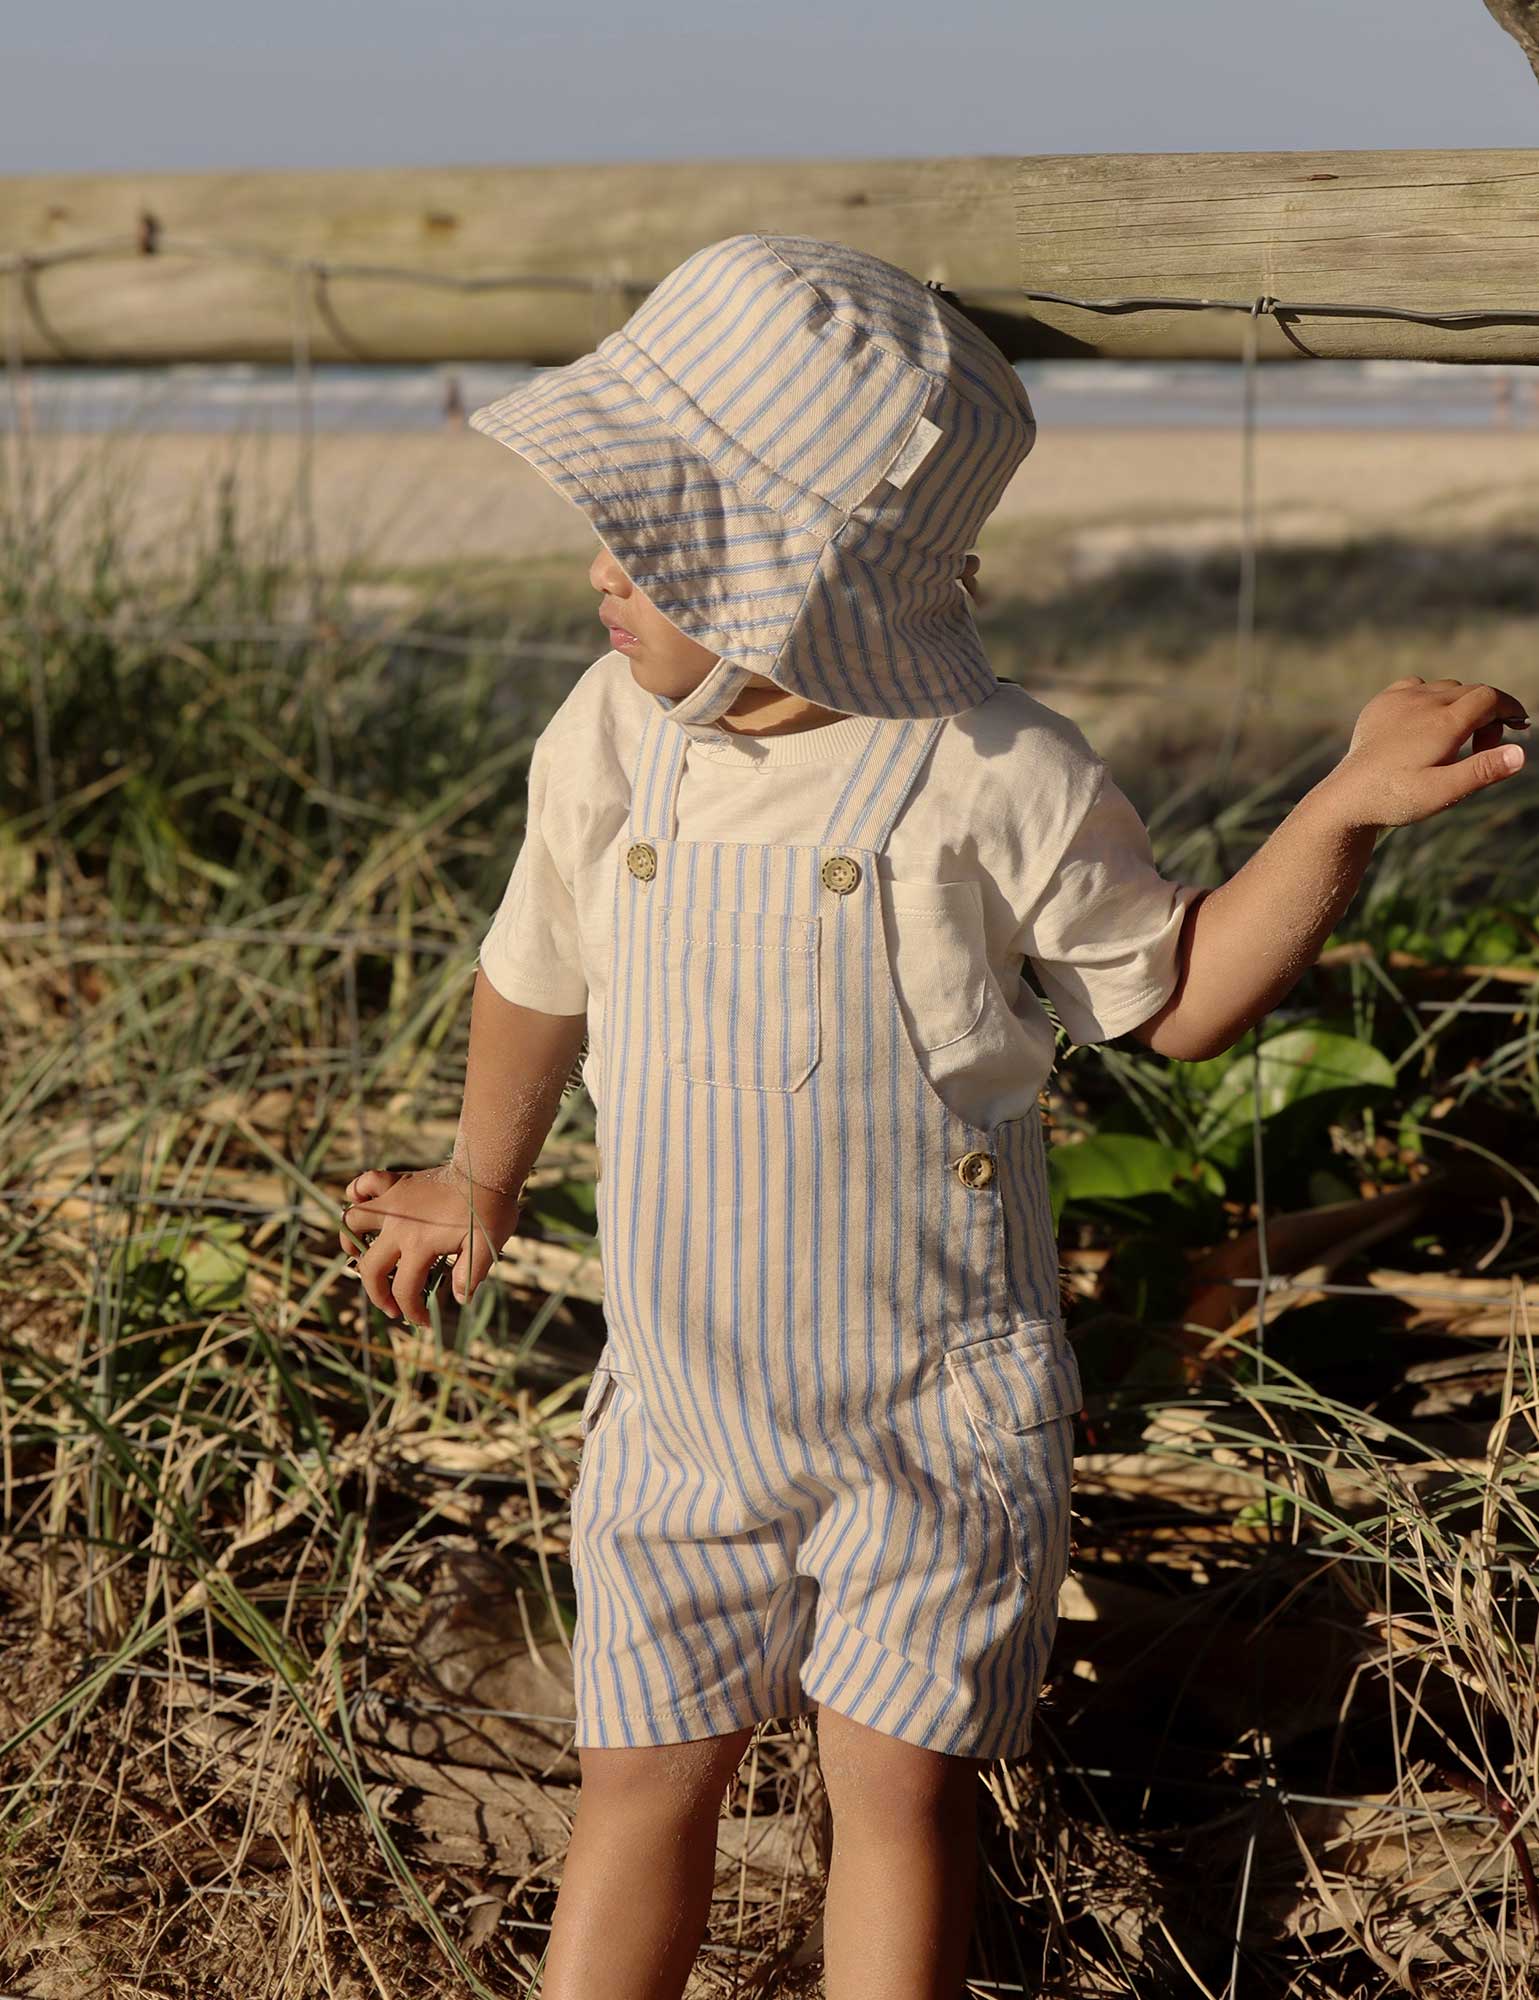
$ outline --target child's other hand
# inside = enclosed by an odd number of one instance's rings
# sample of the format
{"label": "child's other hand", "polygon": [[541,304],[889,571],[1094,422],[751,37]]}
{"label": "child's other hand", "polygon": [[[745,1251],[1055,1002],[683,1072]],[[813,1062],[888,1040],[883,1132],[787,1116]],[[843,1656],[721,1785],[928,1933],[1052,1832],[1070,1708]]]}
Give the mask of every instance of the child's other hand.
{"label": "child's other hand", "polygon": [[[1392,683],[1367,703],[1359,715],[1348,751],[1324,784],[1351,826],[1389,827],[1426,819],[1522,768],[1521,746],[1501,744],[1503,726],[1527,727],[1528,715],[1517,697],[1489,685],[1407,677]],[[1466,741],[1473,742],[1470,756],[1460,756]]]}
{"label": "child's other hand", "polygon": [[[455,1168],[446,1164],[417,1172],[365,1171],[348,1184],[340,1239],[343,1249],[354,1255],[368,1296],[389,1318],[398,1316],[422,1328],[430,1325],[424,1291],[432,1266],[443,1257],[454,1257],[454,1298],[466,1301],[486,1276],[500,1248],[514,1230],[520,1206],[516,1196],[486,1188],[476,1189],[473,1226],[467,1182]],[[359,1239],[372,1237],[372,1241],[360,1254]]]}

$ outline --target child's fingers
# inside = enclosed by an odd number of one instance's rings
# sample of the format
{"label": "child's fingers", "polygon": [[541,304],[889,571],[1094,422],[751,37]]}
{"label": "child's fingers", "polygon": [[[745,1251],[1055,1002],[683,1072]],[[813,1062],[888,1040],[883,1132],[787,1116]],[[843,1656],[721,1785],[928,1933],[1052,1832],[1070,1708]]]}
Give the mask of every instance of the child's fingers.
{"label": "child's fingers", "polygon": [[453,1273],[452,1287],[455,1298],[463,1302],[471,1296],[488,1275],[495,1260],[496,1252],[486,1228],[478,1226],[461,1242]]}
{"label": "child's fingers", "polygon": [[[1449,764],[1435,767],[1425,775],[1431,797],[1427,816],[1453,805],[1481,789],[1509,778],[1522,767],[1524,756],[1521,746],[1510,745],[1480,749]],[[1514,757],[1518,760],[1515,764],[1507,762]]]}
{"label": "child's fingers", "polygon": [[391,1284],[396,1306],[402,1319],[420,1327],[430,1326],[430,1320],[425,1298],[426,1283],[431,1270],[443,1253],[434,1249],[402,1251]]}
{"label": "child's fingers", "polygon": [[399,1242],[382,1232],[365,1254],[358,1261],[358,1272],[368,1298],[386,1317],[396,1317],[397,1306],[392,1287],[392,1277],[400,1252]]}
{"label": "child's fingers", "polygon": [[360,1239],[374,1234],[381,1227],[381,1219],[365,1206],[404,1177],[402,1173],[388,1169],[370,1169],[355,1176],[345,1185],[339,1244],[345,1254],[352,1256],[360,1253]]}
{"label": "child's fingers", "polygon": [[[1471,730],[1489,724],[1522,727],[1527,725],[1528,717],[1524,704],[1508,691],[1488,684],[1475,684],[1462,689],[1447,705],[1457,713],[1462,725]],[[1433,684],[1459,687],[1459,682]]]}
{"label": "child's fingers", "polygon": [[350,1256],[360,1255],[371,1239],[376,1238],[384,1226],[386,1218],[364,1202],[356,1202],[343,1210],[339,1239],[342,1249]]}
{"label": "child's fingers", "polygon": [[388,1197],[391,1192],[387,1189],[370,1199],[357,1201],[342,1211],[340,1242],[349,1255],[358,1252],[360,1240],[365,1242],[378,1235],[392,1220],[411,1225],[420,1221],[408,1202],[396,1204]]}

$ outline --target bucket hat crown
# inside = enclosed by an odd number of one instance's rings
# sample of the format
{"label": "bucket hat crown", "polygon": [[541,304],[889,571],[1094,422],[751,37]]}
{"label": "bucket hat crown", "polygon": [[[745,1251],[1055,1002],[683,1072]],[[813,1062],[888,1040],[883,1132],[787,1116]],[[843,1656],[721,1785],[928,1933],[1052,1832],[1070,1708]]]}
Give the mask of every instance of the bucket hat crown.
{"label": "bucket hat crown", "polygon": [[836,242],[745,232],[694,251],[593,351],[471,414],[470,426],[513,449],[584,513],[631,580],[680,630],[721,657],[701,688],[678,704],[658,696],[685,727],[711,725],[752,673],[835,711],[901,718],[962,713],[996,689],[962,582],[963,560],[1036,436],[1026,388],[1000,350],[951,303],[894,264]]}

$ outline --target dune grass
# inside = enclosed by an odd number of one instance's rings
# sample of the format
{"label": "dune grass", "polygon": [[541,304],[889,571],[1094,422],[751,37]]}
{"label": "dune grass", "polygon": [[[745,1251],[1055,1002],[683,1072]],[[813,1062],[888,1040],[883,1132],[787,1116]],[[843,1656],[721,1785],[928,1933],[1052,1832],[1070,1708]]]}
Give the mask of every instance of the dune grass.
{"label": "dune grass", "polygon": [[[0,1986],[25,1994],[502,1995],[533,1990],[571,1808],[566,1527],[581,1390],[602,1332],[592,1233],[592,1107],[571,1093],[495,1282],[423,1336],[367,1312],[335,1239],[341,1186],[362,1164],[441,1158],[455,1129],[474,953],[516,852],[529,744],[593,647],[591,593],[568,565],[472,573],[310,576],[287,531],[238,543],[217,492],[190,519],[174,576],[123,565],[106,505],[86,566],[53,559],[59,512],[99,493],[32,498],[12,483],[0,557]],[[1388,840],[1334,947],[1253,1044],[1212,1065],[1165,1064],[1130,1044],[1073,1052],[1049,1093],[1066,1281],[1087,1381],[1074,1575],[1034,1756],[990,1777],[977,1991],[1520,1995],[1538,1964],[1535,1370],[1539,819],[1516,788]],[[1133,565],[1091,589],[1041,562],[1031,591],[998,590],[983,615],[1000,670],[1110,726],[1114,767],[1149,814],[1166,872],[1210,880],[1238,864],[1330,757],[1344,691],[1440,660],[1521,659],[1533,633],[1532,549],[1507,542],[1317,550],[1272,570],[1260,604],[1269,668],[1292,719],[1254,722],[1220,790],[1210,763],[1233,563]],[[701,1994],[814,1992],[819,1866],[828,1839],[808,1725],[766,1729],[729,1796]],[[1157,686],[1137,700],[1088,692],[1121,674]]]}

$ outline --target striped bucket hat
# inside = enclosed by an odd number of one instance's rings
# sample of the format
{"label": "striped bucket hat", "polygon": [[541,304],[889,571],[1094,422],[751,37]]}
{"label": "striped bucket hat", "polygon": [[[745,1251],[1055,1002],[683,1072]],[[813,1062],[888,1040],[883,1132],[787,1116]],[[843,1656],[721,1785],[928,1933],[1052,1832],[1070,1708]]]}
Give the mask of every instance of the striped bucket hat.
{"label": "striped bucket hat", "polygon": [[572,364],[549,370],[470,416],[470,426],[516,451],[584,514],[635,585],[685,634],[721,657],[702,685],[678,703],[658,696],[685,728],[712,725],[753,673],[836,711],[902,718],[961,713],[996,690],[962,582],[963,559],[1034,440],[1036,425],[1023,383],[999,349],[945,298],[895,265],[843,245],[804,237],[741,233],[696,250],[659,283],[625,324]]}

